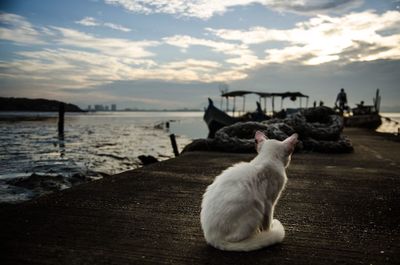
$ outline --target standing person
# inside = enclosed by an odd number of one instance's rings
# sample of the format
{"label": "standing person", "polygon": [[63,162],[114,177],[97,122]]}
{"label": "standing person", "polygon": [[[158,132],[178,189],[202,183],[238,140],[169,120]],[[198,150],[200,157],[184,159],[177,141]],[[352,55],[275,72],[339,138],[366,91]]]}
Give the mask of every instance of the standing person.
{"label": "standing person", "polygon": [[344,110],[347,109],[347,96],[344,90],[344,88],[341,88],[341,89],[338,95],[337,94],[337,98],[335,102],[336,107],[338,102],[339,102],[339,108],[342,114]]}

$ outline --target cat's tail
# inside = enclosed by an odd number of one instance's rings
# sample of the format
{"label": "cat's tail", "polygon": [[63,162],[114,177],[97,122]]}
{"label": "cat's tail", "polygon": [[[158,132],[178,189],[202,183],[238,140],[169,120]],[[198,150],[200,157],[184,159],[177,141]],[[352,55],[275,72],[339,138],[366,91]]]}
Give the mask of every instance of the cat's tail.
{"label": "cat's tail", "polygon": [[249,238],[242,241],[236,242],[230,242],[224,241],[220,242],[216,242],[212,245],[217,248],[222,250],[229,251],[251,251],[263,248],[283,241],[285,235],[285,231],[282,225],[279,220],[274,220],[270,229],[266,231],[262,231]]}

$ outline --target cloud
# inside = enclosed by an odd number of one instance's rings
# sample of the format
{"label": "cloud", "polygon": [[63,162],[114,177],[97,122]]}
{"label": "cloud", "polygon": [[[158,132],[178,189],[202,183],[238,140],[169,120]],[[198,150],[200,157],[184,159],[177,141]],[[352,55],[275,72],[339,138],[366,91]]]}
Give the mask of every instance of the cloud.
{"label": "cloud", "polygon": [[[47,49],[39,51],[33,51],[17,52],[22,59],[14,60],[10,62],[0,62],[1,76],[7,78],[13,78],[19,82],[30,81],[34,84],[40,84],[40,88],[56,90],[64,87],[75,88],[90,87],[105,83],[111,82],[115,76],[113,69],[114,62],[109,58],[95,54],[79,51],[60,49]],[[112,67],[106,68],[102,65],[106,63]]]}
{"label": "cloud", "polygon": [[206,39],[198,38],[187,35],[176,35],[172,36],[163,38],[163,40],[167,44],[174,46],[180,47],[185,49],[190,47],[191,46],[203,46],[211,48],[215,51],[218,52],[222,52],[228,54],[230,54],[240,47],[240,45],[225,42],[219,41],[215,41]]}
{"label": "cloud", "polygon": [[[49,90],[90,88],[123,80],[158,80],[180,82],[210,82],[241,79],[247,75],[243,72],[211,60],[203,60],[188,58],[173,61],[157,62],[152,59],[156,54],[148,49],[166,44],[164,40],[160,41],[148,40],[133,41],[128,39],[99,37],[73,29],[53,26],[43,27],[37,30],[23,17],[11,14],[2,14],[2,23],[15,25],[24,30],[30,39],[26,37],[22,39],[18,37],[18,42],[33,42],[32,37],[34,35],[36,43],[45,43],[41,40],[47,38],[46,46],[38,47],[33,50],[17,51],[13,59],[6,61],[0,61],[0,76],[3,81],[14,80],[20,83],[29,83],[33,86],[37,86]],[[168,41],[179,43],[180,47],[187,47],[196,42],[219,51],[235,54],[237,46],[219,42],[196,39],[189,37],[186,44],[177,36]],[[88,17],[76,22],[86,26],[95,26],[102,25],[110,27],[118,27],[118,25],[107,23],[102,23],[93,18]]]}
{"label": "cloud", "polygon": [[46,43],[40,38],[40,33],[23,17],[15,14],[5,13],[1,12],[0,15],[0,22],[6,26],[0,27],[0,39],[11,41],[20,44],[28,45],[35,44],[42,44]]}
{"label": "cloud", "polygon": [[160,43],[157,41],[149,41],[145,40],[139,41],[132,41],[127,39],[117,38],[101,38],[82,32],[72,29],[68,28],[56,27],[52,27],[52,29],[57,30],[61,36],[54,41],[61,45],[70,46],[98,51],[104,54],[126,58],[138,58],[151,57],[155,55],[155,54],[151,52],[146,48],[158,46]]}
{"label": "cloud", "polygon": [[[248,79],[252,72],[265,67],[271,67],[277,64],[286,65],[319,65],[335,62],[346,64],[357,62],[366,62],[385,59],[389,60],[400,59],[399,50],[400,34],[398,30],[400,21],[399,12],[391,11],[381,14],[376,14],[372,10],[360,13],[353,13],[341,16],[318,15],[287,29],[277,29],[262,27],[254,27],[247,30],[239,29],[219,29],[207,28],[205,32],[207,37],[196,37],[188,35],[175,35],[156,40],[143,40],[137,41],[124,38],[114,38],[102,37],[69,28],[49,26],[39,28],[33,26],[22,17],[15,15],[17,20],[21,21],[34,30],[36,39],[40,41],[47,39],[46,45],[27,50],[19,49],[13,59],[0,62],[0,76],[2,81],[12,80],[49,90],[93,88],[121,81],[152,80],[188,84],[194,82],[209,84],[216,82],[231,82]],[[98,20],[85,18],[79,23],[92,24],[100,24]],[[267,45],[271,42],[280,44],[268,49],[261,45]],[[174,47],[178,50],[165,56],[165,47],[172,51]],[[14,21],[12,18],[3,21]],[[203,52],[198,52],[199,46]],[[190,52],[197,49],[195,54]]]}
{"label": "cloud", "polygon": [[117,30],[125,32],[129,32],[132,30],[129,28],[125,27],[121,25],[108,22],[104,23],[103,25],[106,27]]}
{"label": "cloud", "polygon": [[81,51],[69,49],[60,48],[56,49],[46,49],[39,51],[31,51],[17,52],[22,59],[0,63],[0,74],[4,77],[19,79],[33,79],[40,80],[44,86],[56,89],[63,88],[78,88],[91,87],[112,82],[118,80],[129,80],[143,77],[145,70],[152,66],[156,65],[154,61],[146,59],[132,59],[94,52]]}
{"label": "cloud", "polygon": [[172,1],[166,0],[105,0],[105,3],[122,7],[130,12],[146,14],[164,13],[173,15],[177,17],[193,17],[206,20],[213,16],[222,14],[237,6],[246,6],[255,4],[259,4],[272,9],[277,10],[280,12],[295,12],[301,14],[307,14],[324,13],[334,11],[343,11],[352,9],[361,5],[364,1],[360,0],[295,0],[297,1],[289,0],[221,0],[217,1],[201,0],[176,0]]}
{"label": "cloud", "polygon": [[99,26],[100,24],[95,18],[91,17],[86,17],[78,21],[75,21],[75,23],[80,24],[86,26]]}
{"label": "cloud", "polygon": [[229,29],[219,29],[207,28],[205,29],[220,38],[225,40],[241,42],[245,44],[254,44],[263,43],[269,41],[278,41],[282,40],[283,41],[287,39],[287,34],[285,30],[270,29],[262,27],[253,27],[248,30],[243,30],[237,29],[239,30]]}
{"label": "cloud", "polygon": [[126,32],[130,32],[131,30],[130,28],[124,27],[124,26],[108,22],[103,22],[99,21],[92,17],[86,17],[78,21],[75,21],[75,23],[86,26],[102,26],[107,27],[112,29],[121,31]]}
{"label": "cloud", "polygon": [[171,62],[164,65],[165,68],[170,69],[189,69],[203,71],[208,71],[209,69],[213,69],[221,67],[220,63],[214,61],[204,60],[186,59],[188,60]]}
{"label": "cloud", "polygon": [[248,46],[244,44],[231,43],[222,41],[215,41],[207,39],[193,37],[186,35],[176,35],[168,37],[162,39],[167,44],[185,49],[186,49],[192,46],[202,46],[210,48],[213,51],[220,54],[221,53],[228,56],[226,62],[234,65],[233,69],[240,70],[238,69],[244,70],[255,66],[260,63],[259,59],[255,56],[252,50],[250,50]]}
{"label": "cloud", "polygon": [[224,40],[234,41],[248,45],[259,44],[271,42],[282,42],[282,48],[268,49],[265,51],[267,55],[265,63],[282,63],[290,61],[296,61],[306,64],[314,65],[337,60],[362,61],[367,61],[381,59],[400,59],[400,32],[393,30],[400,26],[400,12],[396,11],[388,11],[382,14],[377,14],[371,10],[359,13],[352,13],[339,17],[335,17],[324,15],[319,15],[304,22],[297,23],[294,28],[281,30],[262,27],[254,27],[247,30],[215,29],[207,28],[208,31]]}
{"label": "cloud", "polygon": [[[42,28],[40,38],[51,37],[49,45],[57,48],[43,48],[37,51],[21,51],[16,54],[21,58],[6,62],[2,62],[0,66],[1,71],[0,75],[4,78],[23,79],[31,79],[41,83],[46,87],[53,87],[54,89],[92,87],[120,80],[160,80],[182,82],[192,82],[196,81],[209,82],[236,80],[248,76],[243,70],[250,67],[252,52],[244,45],[231,44],[226,42],[219,42],[182,35],[171,36],[160,41],[150,40],[133,41],[128,39],[99,37],[84,32],[69,28],[51,26]],[[218,53],[229,55],[226,61],[229,65],[209,60],[203,60],[188,58],[173,61],[159,62],[151,60],[157,55],[149,49],[167,44],[182,48],[188,48],[194,45],[205,46]],[[87,17],[76,23],[89,26],[101,25],[101,23],[93,18]]]}
{"label": "cloud", "polygon": [[343,13],[358,7],[362,5],[364,1],[362,0],[266,0],[264,4],[273,9],[277,10],[281,12],[291,12],[299,14],[308,15],[322,14],[333,13]]}

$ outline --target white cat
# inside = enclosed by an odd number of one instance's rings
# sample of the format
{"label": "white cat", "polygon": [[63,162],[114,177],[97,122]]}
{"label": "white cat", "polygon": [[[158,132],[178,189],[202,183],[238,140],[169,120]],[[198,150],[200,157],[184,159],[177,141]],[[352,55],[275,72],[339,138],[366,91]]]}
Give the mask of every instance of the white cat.
{"label": "white cat", "polygon": [[256,147],[258,154],[253,160],[248,163],[243,162],[235,165],[222,172],[207,189],[203,197],[201,213],[201,224],[207,243],[221,250],[234,251],[250,251],[262,248],[282,241],[285,235],[284,229],[279,220],[273,218],[274,208],[287,181],[285,170],[288,166],[297,141],[298,135],[294,134],[283,141],[271,140],[258,130],[255,135]]}

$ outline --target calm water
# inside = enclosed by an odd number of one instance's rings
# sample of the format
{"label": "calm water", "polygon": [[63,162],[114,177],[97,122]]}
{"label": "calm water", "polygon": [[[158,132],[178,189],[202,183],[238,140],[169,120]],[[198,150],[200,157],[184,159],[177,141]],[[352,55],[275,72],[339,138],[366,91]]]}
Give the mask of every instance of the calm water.
{"label": "calm water", "polygon": [[[64,139],[59,139],[57,131],[57,113],[1,113],[0,115],[13,116],[28,116],[39,119],[34,121],[0,121],[0,202],[14,202],[29,199],[41,193],[70,187],[77,181],[76,176],[84,176],[88,178],[97,178],[139,167],[138,155],[150,155],[162,160],[174,157],[168,134],[174,133],[180,150],[194,138],[203,138],[207,136],[207,128],[202,119],[203,112],[98,112],[86,114],[67,114],[65,118],[65,132]],[[30,178],[31,182],[13,185],[13,179]],[[170,130],[166,129],[165,122],[170,121]],[[33,172],[43,178],[32,177]]]}

